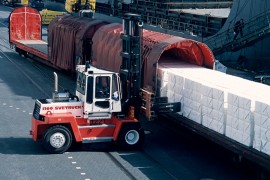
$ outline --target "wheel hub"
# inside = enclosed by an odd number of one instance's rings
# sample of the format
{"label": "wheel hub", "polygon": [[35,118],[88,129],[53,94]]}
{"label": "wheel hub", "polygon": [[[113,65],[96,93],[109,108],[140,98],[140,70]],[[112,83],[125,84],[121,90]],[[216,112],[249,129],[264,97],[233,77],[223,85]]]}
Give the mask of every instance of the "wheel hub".
{"label": "wheel hub", "polygon": [[125,137],[125,141],[130,145],[132,145],[136,144],[139,140],[140,136],[139,138],[139,133],[138,132],[134,130],[131,130],[127,132]]}
{"label": "wheel hub", "polygon": [[53,148],[58,148],[62,147],[65,143],[66,141],[65,136],[61,133],[54,133],[50,138],[50,142],[51,146],[55,147]]}

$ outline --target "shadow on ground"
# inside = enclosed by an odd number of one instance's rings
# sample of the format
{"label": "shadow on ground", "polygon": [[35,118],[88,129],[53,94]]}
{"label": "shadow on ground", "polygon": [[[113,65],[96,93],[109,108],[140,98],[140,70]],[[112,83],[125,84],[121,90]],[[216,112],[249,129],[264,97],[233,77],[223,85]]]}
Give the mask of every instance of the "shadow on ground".
{"label": "shadow on ground", "polygon": [[22,138],[9,137],[5,138],[0,138],[0,154],[9,154],[16,155],[14,154],[23,155],[43,155],[48,154],[41,146],[33,141],[33,139],[29,138]]}

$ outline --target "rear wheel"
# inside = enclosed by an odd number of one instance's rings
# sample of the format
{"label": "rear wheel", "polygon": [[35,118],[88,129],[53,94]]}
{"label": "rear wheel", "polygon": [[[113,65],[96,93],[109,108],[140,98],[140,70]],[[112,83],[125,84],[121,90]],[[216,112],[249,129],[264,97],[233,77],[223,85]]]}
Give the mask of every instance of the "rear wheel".
{"label": "rear wheel", "polygon": [[144,138],[144,133],[142,129],[140,128],[139,124],[124,124],[119,134],[118,140],[118,144],[123,148],[130,149],[134,149],[138,148],[142,145]]}
{"label": "rear wheel", "polygon": [[45,131],[43,135],[43,139],[42,143],[45,149],[49,151],[50,153],[54,153],[59,154],[63,153],[68,150],[72,143],[72,136],[70,131],[67,127],[60,125],[56,125],[58,126],[53,126],[49,128]]}

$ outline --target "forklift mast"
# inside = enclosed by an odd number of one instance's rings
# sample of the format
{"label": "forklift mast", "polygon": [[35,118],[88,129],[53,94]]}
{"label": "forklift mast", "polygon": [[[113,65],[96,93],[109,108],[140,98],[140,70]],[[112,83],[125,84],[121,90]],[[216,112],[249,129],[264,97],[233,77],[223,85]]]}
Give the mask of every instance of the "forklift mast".
{"label": "forklift mast", "polygon": [[130,106],[135,106],[135,115],[137,114],[140,107],[140,93],[142,81],[141,66],[141,45],[142,29],[143,23],[141,20],[141,16],[136,14],[126,13],[123,18],[123,31],[125,31],[121,34],[122,44],[122,50],[121,54],[122,58],[122,63],[120,69],[120,75],[122,82],[122,95],[123,109],[124,113],[127,112]]}

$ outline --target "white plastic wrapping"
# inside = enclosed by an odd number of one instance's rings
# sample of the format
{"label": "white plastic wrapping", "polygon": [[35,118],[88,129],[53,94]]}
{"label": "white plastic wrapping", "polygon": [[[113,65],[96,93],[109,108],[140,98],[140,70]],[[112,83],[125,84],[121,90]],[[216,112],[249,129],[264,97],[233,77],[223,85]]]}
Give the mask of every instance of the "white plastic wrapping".
{"label": "white plastic wrapping", "polygon": [[184,63],[178,64],[177,65],[163,64],[160,65],[158,71],[158,77],[160,82],[158,87],[162,96],[167,96],[170,102],[181,102],[181,110],[180,114],[187,118],[228,137],[242,144],[256,149],[270,155],[270,87],[254,82],[201,67]]}

